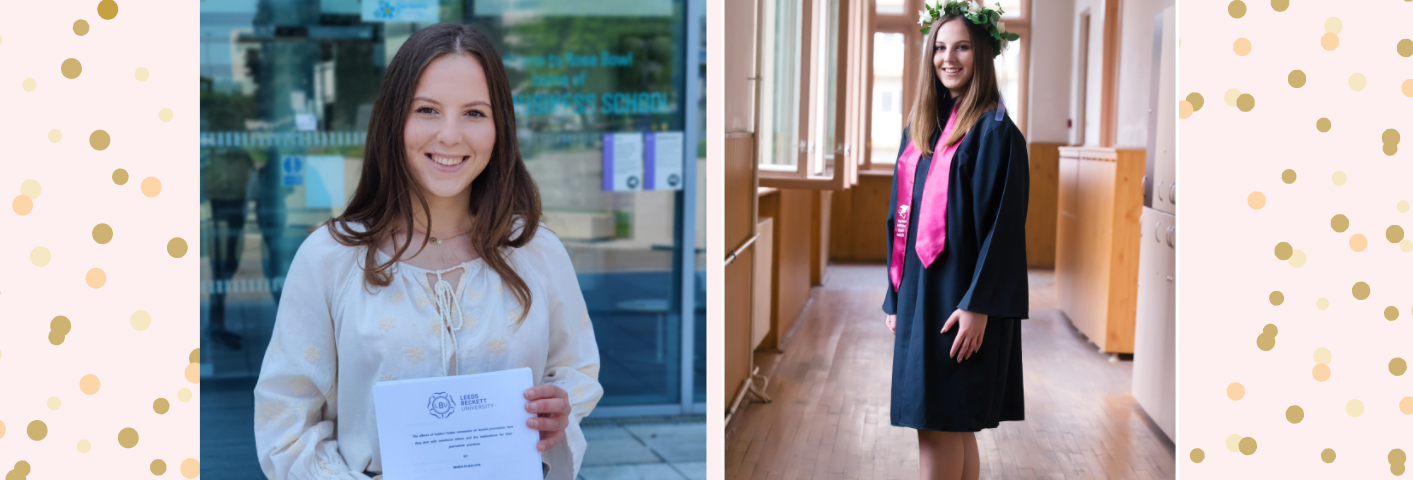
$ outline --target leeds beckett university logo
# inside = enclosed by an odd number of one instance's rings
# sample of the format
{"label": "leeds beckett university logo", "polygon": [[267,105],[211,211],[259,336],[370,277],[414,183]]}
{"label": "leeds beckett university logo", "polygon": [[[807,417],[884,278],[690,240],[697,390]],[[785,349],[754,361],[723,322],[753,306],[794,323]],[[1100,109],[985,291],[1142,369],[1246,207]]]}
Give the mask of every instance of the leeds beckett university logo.
{"label": "leeds beckett university logo", "polygon": [[444,392],[438,392],[429,397],[428,408],[430,414],[438,418],[448,418],[455,410],[456,401],[450,395]]}
{"label": "leeds beckett university logo", "polygon": [[901,237],[906,237],[909,217],[909,205],[900,205],[898,208],[898,213],[895,225],[896,236]]}

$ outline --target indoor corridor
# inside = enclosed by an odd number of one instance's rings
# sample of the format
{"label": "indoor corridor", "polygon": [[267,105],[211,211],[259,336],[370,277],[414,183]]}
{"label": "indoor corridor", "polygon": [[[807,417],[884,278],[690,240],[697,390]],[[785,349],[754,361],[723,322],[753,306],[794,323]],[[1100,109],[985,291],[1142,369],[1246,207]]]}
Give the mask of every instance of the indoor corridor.
{"label": "indoor corridor", "polygon": [[[880,307],[885,293],[886,267],[881,264],[830,264],[825,281],[811,293],[811,303],[786,339],[784,354],[756,353],[756,363],[770,380],[766,391],[773,403],[744,402],[726,431],[726,478],[746,480],[865,479],[918,479],[918,442],[914,430],[890,426],[889,416],[893,337],[886,328]],[[1127,355],[1111,362],[1060,314],[1051,270],[1030,270],[1030,318],[1022,323],[1022,344],[1025,375],[1026,421],[1002,423],[1000,427],[977,433],[982,479],[1161,479],[1175,476],[1174,447],[1131,396],[1132,362]]]}

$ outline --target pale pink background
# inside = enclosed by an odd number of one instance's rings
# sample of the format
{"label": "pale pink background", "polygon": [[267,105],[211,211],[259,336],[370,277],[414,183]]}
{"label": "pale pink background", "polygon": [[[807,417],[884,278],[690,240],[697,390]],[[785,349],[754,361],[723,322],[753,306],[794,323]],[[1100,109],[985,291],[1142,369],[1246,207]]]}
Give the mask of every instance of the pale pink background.
{"label": "pale pink background", "polygon": [[[7,432],[0,439],[0,474],[8,473],[19,459],[31,463],[30,479],[149,477],[149,463],[162,458],[169,468],[163,478],[181,478],[180,465],[187,458],[199,459],[199,386],[183,378],[189,352],[198,347],[199,182],[198,177],[198,1],[118,0],[119,12],[111,21],[97,16],[98,0],[39,2],[5,2],[0,15],[0,165],[0,395],[0,418]],[[10,206],[25,179],[36,179],[43,189],[30,214],[19,217]],[[66,315],[74,326],[61,346],[47,341],[51,318]],[[106,151],[95,151],[87,142],[91,131],[105,129],[113,139]],[[131,450],[118,446],[118,432],[127,426],[138,430],[141,441]],[[107,272],[107,285],[94,290],[85,284],[85,273],[96,266]],[[147,310],[154,320],[146,331],[133,330],[128,319],[135,310]],[[165,245],[173,236],[187,240],[189,252],[177,260],[168,255]],[[42,441],[30,441],[25,430],[32,420],[44,420],[50,432]],[[101,391],[92,396],[81,393],[78,381],[87,373],[100,377]],[[91,239],[91,229],[105,222],[115,231],[111,242],[101,246]],[[59,65],[69,57],[82,62],[82,74],[73,80],[62,77]],[[150,175],[162,181],[161,194],[152,199],[141,194],[140,183]],[[48,266],[35,267],[28,256],[35,246],[46,246],[53,256]],[[116,168],[125,168],[131,177],[125,185],[115,185],[110,177]],[[165,416],[154,413],[151,403],[161,396],[172,404]],[[75,36],[71,25],[80,18],[90,23],[88,35]],[[176,396],[181,387],[193,390],[194,400],[183,404]],[[51,395],[61,398],[62,408],[53,412],[45,406]],[[141,66],[151,71],[148,81],[138,82],[133,73]],[[157,119],[162,107],[175,112],[170,124]],[[37,80],[34,93],[20,88],[25,77]],[[76,447],[82,438],[93,444],[90,452],[82,455]],[[57,145],[46,138],[52,128],[63,132]]]}
{"label": "pale pink background", "polygon": [[[1236,20],[1227,13],[1229,0],[1179,1],[1179,100],[1196,91],[1206,100],[1200,111],[1179,122],[1180,235],[1178,264],[1179,398],[1177,448],[1179,478],[1391,478],[1387,456],[1394,447],[1413,455],[1413,419],[1399,411],[1399,399],[1413,394],[1413,372],[1395,378],[1386,367],[1393,356],[1413,362],[1413,256],[1385,239],[1385,228],[1396,223],[1413,236],[1413,213],[1399,213],[1399,200],[1413,201],[1413,102],[1400,92],[1401,82],[1413,77],[1413,59],[1397,55],[1397,40],[1413,36],[1413,3],[1396,0],[1361,2],[1320,2],[1292,0],[1286,12],[1275,12],[1267,0],[1248,0],[1246,16]],[[1321,384],[1312,378],[1313,354],[1320,346],[1332,351],[1331,378]],[[1275,257],[1274,246],[1283,241],[1306,253],[1307,263],[1298,269]],[[1342,20],[1338,49],[1326,52],[1319,44],[1327,17]],[[1251,456],[1228,451],[1224,441],[1233,433],[1255,438],[1259,449]],[[1255,96],[1255,108],[1247,113],[1224,103],[1224,93],[1232,87]],[[1280,328],[1272,351],[1259,351],[1255,340],[1268,322]],[[1403,134],[1398,154],[1382,154],[1381,134],[1391,127]],[[1234,381],[1244,384],[1247,394],[1238,402],[1226,398],[1226,387]],[[1368,238],[1368,248],[1359,254],[1349,249],[1349,237],[1357,232]],[[1372,286],[1368,300],[1354,300],[1350,288],[1360,280]],[[1351,227],[1343,233],[1333,232],[1329,222],[1335,214],[1347,215]],[[1298,425],[1287,422],[1285,412],[1290,405],[1301,405],[1306,416]],[[1366,412],[1354,419],[1345,413],[1346,401],[1362,399]],[[1297,68],[1309,78],[1303,88],[1291,88],[1286,76]],[[1246,206],[1252,191],[1264,192],[1268,203],[1258,211]],[[1368,85],[1358,93],[1347,86],[1352,73],[1363,73]],[[1252,52],[1243,57],[1232,52],[1234,40],[1249,38]],[[1321,134],[1314,126],[1321,116],[1332,120],[1332,130]],[[1390,305],[1400,309],[1398,321],[1385,321],[1382,311]],[[1336,450],[1336,462],[1326,465],[1319,456],[1326,447]],[[1287,185],[1280,179],[1285,168],[1297,171],[1297,182]],[[1267,297],[1275,289],[1284,293],[1284,303],[1273,307]],[[1347,183],[1337,187],[1330,179],[1335,170],[1347,173]],[[1188,456],[1195,447],[1205,451],[1205,461],[1194,464]],[[1327,311],[1315,308],[1319,297],[1330,300]]]}

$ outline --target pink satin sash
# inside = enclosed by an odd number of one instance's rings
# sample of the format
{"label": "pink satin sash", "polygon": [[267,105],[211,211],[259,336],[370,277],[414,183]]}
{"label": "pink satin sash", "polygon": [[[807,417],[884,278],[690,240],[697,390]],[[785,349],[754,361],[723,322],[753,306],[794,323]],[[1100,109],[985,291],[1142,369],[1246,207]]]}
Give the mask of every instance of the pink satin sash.
{"label": "pink satin sash", "polygon": [[[921,200],[927,207],[917,221],[919,229],[915,249],[926,269],[938,257],[945,247],[946,228],[946,210],[948,194],[950,168],[957,149],[962,140],[944,148],[944,143],[952,134],[957,124],[957,112],[955,107],[934,149],[934,156],[926,176]],[[889,274],[893,289],[898,290],[903,275],[907,235],[911,220],[914,179],[921,154],[910,141],[898,162],[898,202]]]}

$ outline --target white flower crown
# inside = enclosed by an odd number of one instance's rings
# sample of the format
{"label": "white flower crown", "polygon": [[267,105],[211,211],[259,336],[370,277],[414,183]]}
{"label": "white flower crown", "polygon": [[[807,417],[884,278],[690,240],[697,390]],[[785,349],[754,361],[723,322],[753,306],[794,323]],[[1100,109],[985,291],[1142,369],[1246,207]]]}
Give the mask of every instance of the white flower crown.
{"label": "white flower crown", "polygon": [[962,16],[974,24],[986,26],[996,48],[994,55],[998,55],[1007,48],[1009,42],[1019,39],[1019,34],[1005,31],[1005,24],[999,20],[1004,12],[999,2],[994,10],[986,8],[977,3],[968,1],[950,0],[944,4],[943,0],[939,0],[934,4],[930,5],[924,0],[925,9],[919,11],[919,24],[923,26],[919,31],[924,34],[929,33],[932,23],[944,15]]}

